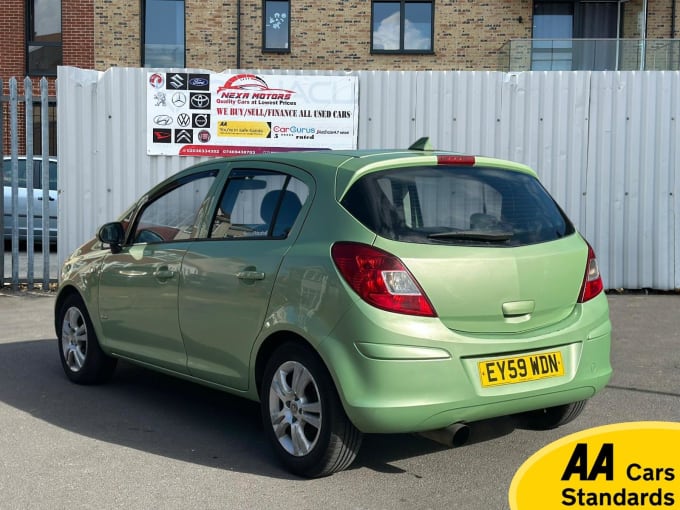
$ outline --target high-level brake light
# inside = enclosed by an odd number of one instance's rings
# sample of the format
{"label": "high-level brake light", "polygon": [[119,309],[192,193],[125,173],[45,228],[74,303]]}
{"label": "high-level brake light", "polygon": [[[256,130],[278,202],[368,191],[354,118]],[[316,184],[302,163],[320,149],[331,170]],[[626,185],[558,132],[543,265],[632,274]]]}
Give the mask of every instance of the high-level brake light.
{"label": "high-level brake light", "polygon": [[471,166],[476,164],[475,156],[461,155],[437,155],[437,165],[464,165]]}

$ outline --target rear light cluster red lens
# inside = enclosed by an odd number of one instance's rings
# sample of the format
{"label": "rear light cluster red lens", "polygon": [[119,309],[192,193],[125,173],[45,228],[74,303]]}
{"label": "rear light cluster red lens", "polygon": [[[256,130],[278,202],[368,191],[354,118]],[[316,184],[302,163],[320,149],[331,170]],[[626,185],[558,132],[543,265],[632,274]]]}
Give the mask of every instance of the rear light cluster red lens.
{"label": "rear light cluster red lens", "polygon": [[476,161],[475,156],[461,155],[437,155],[437,165],[466,165],[471,166],[475,165]]}
{"label": "rear light cluster red lens", "polygon": [[578,302],[582,303],[587,302],[600,294],[603,290],[603,283],[594,251],[590,245],[588,245],[588,256],[585,274]]}
{"label": "rear light cluster red lens", "polygon": [[418,283],[398,257],[368,245],[348,242],[339,242],[334,245],[331,252],[333,260],[341,274],[353,290],[366,302],[378,308],[392,312],[404,314],[431,317],[437,316],[434,309]]}

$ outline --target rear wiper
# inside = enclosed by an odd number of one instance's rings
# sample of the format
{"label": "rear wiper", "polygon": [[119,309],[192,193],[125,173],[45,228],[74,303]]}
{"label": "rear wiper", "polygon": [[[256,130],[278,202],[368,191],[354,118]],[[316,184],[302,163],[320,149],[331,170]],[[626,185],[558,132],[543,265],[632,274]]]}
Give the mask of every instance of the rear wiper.
{"label": "rear wiper", "polygon": [[503,242],[513,238],[513,233],[506,231],[481,231],[469,230],[467,231],[448,231],[429,234],[427,238],[436,239],[448,239],[473,240],[497,242]]}

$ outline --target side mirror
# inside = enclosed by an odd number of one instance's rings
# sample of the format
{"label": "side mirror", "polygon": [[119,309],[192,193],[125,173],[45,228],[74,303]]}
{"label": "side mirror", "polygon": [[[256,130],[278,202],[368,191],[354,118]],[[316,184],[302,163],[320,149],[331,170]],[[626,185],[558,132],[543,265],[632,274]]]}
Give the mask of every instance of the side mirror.
{"label": "side mirror", "polygon": [[111,222],[103,225],[99,230],[97,234],[98,240],[105,244],[111,245],[110,246],[112,253],[119,253],[125,237],[125,232],[122,223],[118,222]]}

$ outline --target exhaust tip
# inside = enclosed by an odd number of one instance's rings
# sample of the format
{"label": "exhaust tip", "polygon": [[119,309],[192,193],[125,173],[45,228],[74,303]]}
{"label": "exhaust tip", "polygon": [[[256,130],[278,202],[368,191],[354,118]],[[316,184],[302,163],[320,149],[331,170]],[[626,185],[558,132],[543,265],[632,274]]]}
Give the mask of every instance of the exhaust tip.
{"label": "exhaust tip", "polygon": [[468,441],[470,434],[470,429],[465,423],[455,423],[447,427],[441,429],[419,432],[418,434],[423,437],[441,444],[448,447],[453,448],[463,446]]}
{"label": "exhaust tip", "polygon": [[452,444],[453,447],[458,447],[462,446],[467,443],[470,436],[470,430],[468,426],[464,424],[460,423],[461,424],[455,424],[449,427],[453,429]]}

